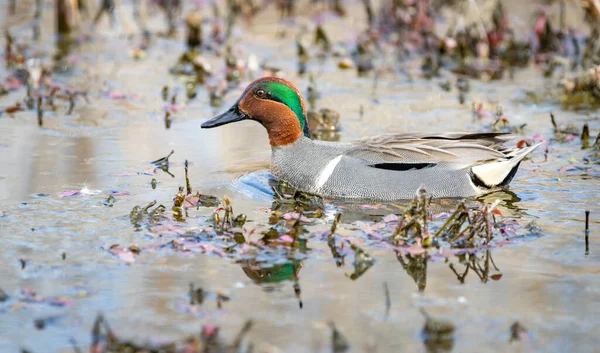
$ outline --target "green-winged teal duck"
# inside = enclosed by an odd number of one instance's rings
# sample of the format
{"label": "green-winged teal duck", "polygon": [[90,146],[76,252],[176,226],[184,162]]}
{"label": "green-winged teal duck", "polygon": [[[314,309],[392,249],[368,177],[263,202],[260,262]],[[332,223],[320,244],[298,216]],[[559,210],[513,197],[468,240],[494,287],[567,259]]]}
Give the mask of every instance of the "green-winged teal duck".
{"label": "green-winged teal duck", "polygon": [[522,159],[540,144],[518,150],[504,147],[503,142],[510,140],[514,137],[503,133],[444,133],[438,134],[412,133],[392,134],[366,138],[352,142],[325,142],[311,139],[308,127],[305,103],[298,89],[290,82],[281,78],[268,77],[257,80],[250,84],[232,107],[222,114],[202,124],[202,128],[211,128],[243,120],[256,120],[266,128],[272,148],[271,173],[303,191],[329,198],[378,200],[387,201],[412,198],[422,185],[433,197],[470,197],[507,187],[515,175]]}

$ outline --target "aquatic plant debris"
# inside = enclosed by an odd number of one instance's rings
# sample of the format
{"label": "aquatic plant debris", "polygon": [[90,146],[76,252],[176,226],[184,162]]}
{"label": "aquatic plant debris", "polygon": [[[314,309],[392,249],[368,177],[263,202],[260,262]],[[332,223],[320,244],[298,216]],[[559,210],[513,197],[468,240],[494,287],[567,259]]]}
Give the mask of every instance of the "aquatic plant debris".
{"label": "aquatic plant debris", "polygon": [[350,347],[348,339],[340,332],[332,321],[328,323],[331,330],[331,340],[332,352],[337,353],[343,353],[347,351]]}
{"label": "aquatic plant debris", "polygon": [[455,325],[450,321],[434,318],[427,313],[424,309],[420,309],[421,312],[425,318],[425,323],[421,333],[423,340],[428,351],[437,352],[447,352],[451,351],[454,345],[454,337]]}
{"label": "aquatic plant debris", "polygon": [[[132,352],[191,353],[205,353],[228,352],[232,353],[243,352],[247,353],[251,351],[252,344],[244,345],[244,341],[253,324],[252,320],[247,320],[234,338],[231,343],[226,343],[221,340],[219,336],[219,328],[208,324],[203,326],[200,333],[189,337],[182,341],[159,344],[139,344],[134,342],[119,338],[112,329],[102,314],[99,314],[94,322],[91,333],[91,344],[88,351],[95,353],[127,353]],[[80,347],[75,347],[76,351],[81,351]]]}
{"label": "aquatic plant debris", "polygon": [[150,163],[151,164],[155,166],[156,168],[161,170],[170,175],[170,176],[174,178],[175,176],[169,172],[169,166],[170,166],[169,162],[169,158],[174,154],[174,150],[170,150],[172,151],[165,157],[160,158]]}

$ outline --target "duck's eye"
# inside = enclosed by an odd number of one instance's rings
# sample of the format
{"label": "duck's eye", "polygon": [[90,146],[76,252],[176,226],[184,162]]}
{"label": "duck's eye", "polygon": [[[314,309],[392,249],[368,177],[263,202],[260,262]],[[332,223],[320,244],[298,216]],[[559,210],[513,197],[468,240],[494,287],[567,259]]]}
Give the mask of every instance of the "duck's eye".
{"label": "duck's eye", "polygon": [[265,90],[261,89],[259,89],[255,91],[256,96],[259,98],[264,98],[266,97],[266,93]]}

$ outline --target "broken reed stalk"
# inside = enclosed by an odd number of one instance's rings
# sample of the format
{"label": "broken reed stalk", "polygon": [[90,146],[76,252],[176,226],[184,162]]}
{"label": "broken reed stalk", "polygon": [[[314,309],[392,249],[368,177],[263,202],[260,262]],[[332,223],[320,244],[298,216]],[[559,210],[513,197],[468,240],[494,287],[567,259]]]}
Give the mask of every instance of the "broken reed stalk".
{"label": "broken reed stalk", "polygon": [[[442,233],[451,223],[456,218],[460,215],[462,216],[462,214],[466,209],[464,203],[461,203],[457,208],[453,214],[449,217],[443,225],[436,233],[433,238],[435,238],[439,237]],[[458,217],[459,219],[462,217]]]}
{"label": "broken reed stalk", "polygon": [[293,239],[292,244],[292,248],[293,250],[295,244],[297,243],[298,237],[301,231],[302,226],[301,221],[302,216],[303,218],[303,213],[301,209],[298,214],[298,218],[295,221],[290,232],[290,236],[291,234]]}
{"label": "broken reed stalk", "polygon": [[168,99],[169,93],[169,88],[166,84],[162,89],[162,98],[165,103]]}
{"label": "broken reed stalk", "polygon": [[191,185],[189,180],[188,171],[188,161],[186,158],[184,165],[185,176],[186,190],[186,195],[188,195],[192,194],[192,190]]}
{"label": "broken reed stalk", "polygon": [[56,0],[56,21],[57,30],[58,34],[62,36],[70,34],[73,29],[73,18],[75,14],[71,12],[73,12],[72,0]]}
{"label": "broken reed stalk", "polygon": [[331,229],[328,235],[327,243],[329,247],[336,262],[336,266],[341,267],[344,262],[344,257],[338,250],[335,243],[335,238],[334,234],[337,228],[337,226],[341,218],[341,213],[337,213],[332,225]]}
{"label": "broken reed stalk", "polygon": [[172,122],[172,120],[170,112],[166,111],[168,112],[165,112],[164,123],[165,121],[165,127],[166,129],[170,129]]}
{"label": "broken reed stalk", "polygon": [[582,133],[581,138],[582,149],[586,149],[589,148],[589,142],[590,136],[588,124],[584,124]]}
{"label": "broken reed stalk", "polygon": [[334,219],[330,232],[329,237],[333,236],[341,219],[341,217],[342,213],[337,213]]}
{"label": "broken reed stalk", "polygon": [[189,50],[194,50],[202,45],[202,17],[200,12],[194,11],[189,14],[186,19],[187,38],[186,42]]}
{"label": "broken reed stalk", "polygon": [[43,117],[42,102],[42,98],[40,95],[37,100],[37,116],[38,126],[41,127],[43,126]]}
{"label": "broken reed stalk", "polygon": [[75,93],[70,93],[68,96],[69,105],[68,108],[67,115],[71,115],[75,107]]}
{"label": "broken reed stalk", "polygon": [[590,212],[591,211],[587,210],[585,212],[585,254],[588,255],[589,255],[589,218]]}

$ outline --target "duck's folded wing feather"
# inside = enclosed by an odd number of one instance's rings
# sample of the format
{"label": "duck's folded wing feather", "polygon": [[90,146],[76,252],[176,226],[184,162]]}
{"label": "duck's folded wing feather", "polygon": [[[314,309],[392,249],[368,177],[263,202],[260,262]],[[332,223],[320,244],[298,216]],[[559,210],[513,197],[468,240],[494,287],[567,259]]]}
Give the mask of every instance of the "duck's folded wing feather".
{"label": "duck's folded wing feather", "polygon": [[410,134],[395,134],[379,136],[355,141],[346,153],[347,156],[353,157],[363,160],[367,163],[375,165],[380,164],[385,165],[386,169],[395,169],[390,164],[396,163],[401,164],[407,164],[408,166],[398,166],[398,170],[402,170],[413,164],[428,163],[443,163],[450,166],[454,163],[456,168],[475,164],[482,161],[504,158],[509,150],[501,144],[513,138],[510,134],[498,133],[487,133],[469,134],[463,133],[425,134]]}

